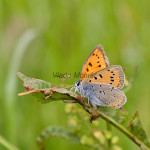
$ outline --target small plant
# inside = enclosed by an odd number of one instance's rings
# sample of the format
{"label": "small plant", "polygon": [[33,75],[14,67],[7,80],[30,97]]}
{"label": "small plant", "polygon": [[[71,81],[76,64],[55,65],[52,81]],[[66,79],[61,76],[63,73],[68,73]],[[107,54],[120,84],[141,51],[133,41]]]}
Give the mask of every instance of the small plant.
{"label": "small plant", "polygon": [[42,148],[44,147],[44,143],[46,139],[52,136],[59,136],[63,138],[72,142],[84,145],[91,148],[92,149],[99,150],[99,149],[103,150],[107,148],[112,148],[112,150],[121,150],[121,149],[117,144],[117,143],[119,139],[117,136],[113,136],[111,131],[105,130],[101,130],[99,126],[100,126],[100,124],[99,120],[97,120],[93,121],[93,125],[91,126],[88,120],[89,120],[88,114],[82,109],[81,108],[77,108],[76,104],[66,104],[65,111],[66,112],[68,116],[68,120],[67,124],[68,128],[66,129],[65,129],[61,127],[49,127],[43,131],[42,131],[40,135],[37,139],[38,145],[39,143],[40,148]]}
{"label": "small plant", "polygon": [[[19,78],[23,81],[24,86],[27,90],[23,93],[18,94],[18,96],[22,96],[32,94],[39,102],[44,103],[48,103],[53,101],[57,101],[61,100],[70,104],[66,104],[65,111],[68,116],[68,127],[67,129],[57,126],[53,126],[49,127],[42,131],[40,135],[37,139],[40,149],[44,149],[44,143],[46,139],[52,136],[58,136],[70,141],[84,145],[90,147],[91,149],[102,150],[110,149],[115,150],[121,150],[122,148],[117,145],[119,139],[117,135],[112,135],[111,126],[112,125],[118,129],[126,135],[136,144],[142,149],[150,149],[150,144],[147,137],[145,132],[142,126],[139,118],[138,111],[135,112],[134,116],[133,116],[122,108],[118,109],[111,108],[105,107],[99,107],[97,110],[87,104],[87,101],[78,95],[74,93],[69,90],[62,88],[58,88],[50,83],[42,80],[28,77],[19,72],[17,74]],[[100,130],[99,118],[105,119],[107,126],[106,130]],[[81,104],[82,108],[78,108],[75,103]],[[90,124],[91,121],[92,127]]]}

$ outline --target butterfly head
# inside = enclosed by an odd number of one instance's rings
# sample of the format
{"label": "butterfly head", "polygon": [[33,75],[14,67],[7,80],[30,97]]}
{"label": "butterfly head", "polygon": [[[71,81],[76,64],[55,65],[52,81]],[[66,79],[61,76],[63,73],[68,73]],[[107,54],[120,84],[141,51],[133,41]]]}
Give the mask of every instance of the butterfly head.
{"label": "butterfly head", "polygon": [[79,81],[78,80],[75,84],[75,93],[77,90],[80,94],[81,85],[81,82]]}
{"label": "butterfly head", "polygon": [[80,86],[80,81],[77,81],[75,84],[76,87]]}

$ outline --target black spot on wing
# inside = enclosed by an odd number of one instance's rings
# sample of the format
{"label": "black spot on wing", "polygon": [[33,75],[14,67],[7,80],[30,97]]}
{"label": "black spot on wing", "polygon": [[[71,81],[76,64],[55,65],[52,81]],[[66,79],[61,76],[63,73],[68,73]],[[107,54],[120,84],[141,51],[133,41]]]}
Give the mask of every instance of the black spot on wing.
{"label": "black spot on wing", "polygon": [[89,66],[93,67],[92,66],[91,62],[90,61]]}
{"label": "black spot on wing", "polygon": [[89,71],[88,67],[87,69],[87,73]]}
{"label": "black spot on wing", "polygon": [[99,73],[100,78],[102,78],[104,77],[100,74]]}
{"label": "black spot on wing", "polygon": [[93,77],[95,78],[96,81],[97,79],[97,77]]}

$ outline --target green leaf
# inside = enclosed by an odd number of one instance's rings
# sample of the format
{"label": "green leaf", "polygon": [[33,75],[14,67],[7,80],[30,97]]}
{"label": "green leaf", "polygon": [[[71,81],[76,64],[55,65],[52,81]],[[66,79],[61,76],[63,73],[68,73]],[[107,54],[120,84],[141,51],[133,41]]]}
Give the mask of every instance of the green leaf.
{"label": "green leaf", "polygon": [[23,74],[19,72],[18,71],[17,75],[23,82],[24,87],[29,91],[32,90],[43,89],[52,88],[56,87],[56,86],[48,82],[42,80],[29,77],[27,77]]}
{"label": "green leaf", "polygon": [[[105,107],[99,107],[97,110],[89,106],[88,105],[86,99],[85,101],[78,95],[68,90],[61,88],[57,88],[57,87],[52,85],[52,84],[42,80],[27,77],[21,73],[17,73],[17,74],[22,81],[23,79],[24,86],[27,90],[26,92],[18,94],[20,96],[31,94],[32,94],[37,97],[40,102],[45,103],[53,101],[61,100],[65,100],[70,102],[70,100],[74,102],[75,101],[82,105],[85,110],[90,114],[91,114],[91,122],[99,117],[103,118],[105,120],[117,128],[122,132],[127,135],[130,139],[142,149],[150,149],[150,144],[143,128],[141,125],[138,114],[138,112],[137,111],[133,117],[130,113],[129,113],[121,108],[122,109],[117,109]],[[43,88],[46,87],[48,88]]]}
{"label": "green leaf", "polygon": [[27,90],[25,92],[18,94],[18,96],[22,96],[30,94],[32,94],[39,102],[44,103],[48,103],[53,101],[62,100],[70,100],[71,103],[72,101],[73,100],[78,99],[78,95],[73,93],[73,92],[67,90],[62,88],[56,88],[56,86],[48,82],[42,80],[29,77],[28,77],[23,74],[19,72],[18,71],[17,76],[23,81],[23,85]]}

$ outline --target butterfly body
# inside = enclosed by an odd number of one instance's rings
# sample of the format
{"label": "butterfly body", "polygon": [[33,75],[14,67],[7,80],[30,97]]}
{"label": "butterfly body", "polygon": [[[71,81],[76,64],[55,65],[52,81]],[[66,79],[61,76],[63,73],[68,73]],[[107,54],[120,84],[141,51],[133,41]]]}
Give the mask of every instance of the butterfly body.
{"label": "butterfly body", "polygon": [[82,69],[80,80],[75,83],[75,91],[76,91],[82,95],[80,96],[86,97],[91,102],[94,107],[101,106],[106,106],[110,107],[119,108],[126,103],[126,97],[124,93],[120,90],[123,86],[124,84],[125,76],[121,67],[122,66],[117,65],[109,66],[109,62],[107,57],[102,47],[103,46],[98,45],[91,53],[87,60],[86,61]]}

